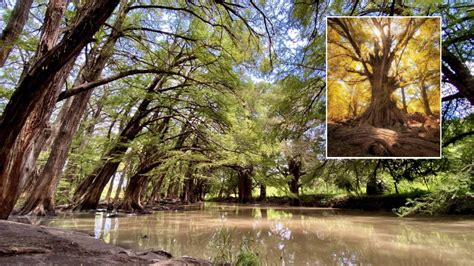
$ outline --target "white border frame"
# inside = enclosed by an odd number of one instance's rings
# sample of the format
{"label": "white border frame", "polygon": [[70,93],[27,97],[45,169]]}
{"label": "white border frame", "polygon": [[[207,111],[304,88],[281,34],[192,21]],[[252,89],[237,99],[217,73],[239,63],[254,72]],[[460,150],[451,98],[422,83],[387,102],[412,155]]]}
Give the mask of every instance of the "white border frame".
{"label": "white border frame", "polygon": [[[442,16],[325,16],[325,60],[326,68],[325,66],[326,73],[325,77],[326,87],[325,91],[326,95],[326,104],[325,109],[326,112],[325,117],[326,121],[325,122],[326,126],[325,131],[326,144],[325,151],[325,159],[356,159],[360,160],[373,159],[442,159],[442,125],[443,121],[442,110],[442,46]],[[439,157],[373,157],[353,157],[349,156],[335,157],[328,156],[328,59],[328,23],[327,25],[328,18],[352,18],[357,19],[364,18],[364,19],[373,18],[435,18],[439,19],[439,33],[440,37],[439,44],[439,88],[440,92],[439,111],[439,119],[440,131],[439,135],[440,143],[440,150]]]}

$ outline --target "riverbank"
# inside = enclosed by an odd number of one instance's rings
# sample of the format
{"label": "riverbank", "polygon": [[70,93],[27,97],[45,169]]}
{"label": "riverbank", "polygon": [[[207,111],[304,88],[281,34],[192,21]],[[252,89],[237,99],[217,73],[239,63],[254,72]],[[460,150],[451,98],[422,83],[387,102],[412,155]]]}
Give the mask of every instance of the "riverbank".
{"label": "riverbank", "polygon": [[[393,194],[371,196],[363,195],[358,196],[354,195],[348,196],[339,196],[319,194],[313,195],[301,195],[299,199],[300,206],[305,207],[337,208],[344,209],[348,209],[368,211],[386,211],[391,212],[406,205],[409,199],[419,198],[428,194],[423,192],[417,192],[415,193]],[[465,197],[467,198],[457,199],[447,203],[446,212],[445,214],[468,215],[474,215],[474,197]],[[260,204],[274,206],[291,206],[295,199],[287,196],[283,196],[281,197],[268,197],[264,200],[256,199],[251,199],[248,203]],[[238,203],[238,199],[231,197],[227,198],[214,198],[207,200],[212,202],[233,203]]]}
{"label": "riverbank", "polygon": [[164,251],[152,251],[138,252],[105,243],[81,232],[63,230],[40,226],[31,225],[8,221],[0,221],[0,264],[21,264],[25,265],[38,264],[54,264],[58,265],[81,264],[87,264],[91,265],[102,264],[112,265],[133,264],[176,265],[211,265],[209,261],[187,257],[175,258],[170,254]]}

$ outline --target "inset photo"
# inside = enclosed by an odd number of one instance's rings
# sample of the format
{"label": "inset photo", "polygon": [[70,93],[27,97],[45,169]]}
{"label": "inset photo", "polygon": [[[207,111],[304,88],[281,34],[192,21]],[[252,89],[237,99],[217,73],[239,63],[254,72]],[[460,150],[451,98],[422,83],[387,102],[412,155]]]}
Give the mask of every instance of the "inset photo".
{"label": "inset photo", "polygon": [[441,158],[441,143],[440,58],[440,17],[327,17],[327,158]]}

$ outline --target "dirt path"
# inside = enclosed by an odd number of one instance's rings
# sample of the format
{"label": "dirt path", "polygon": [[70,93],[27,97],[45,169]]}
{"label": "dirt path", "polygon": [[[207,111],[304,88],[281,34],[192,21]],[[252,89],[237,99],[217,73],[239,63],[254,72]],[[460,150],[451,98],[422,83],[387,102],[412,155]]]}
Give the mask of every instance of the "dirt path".
{"label": "dirt path", "polygon": [[162,251],[137,252],[108,244],[93,238],[85,233],[55,229],[47,227],[30,225],[7,221],[0,220],[0,264],[20,264],[24,265],[41,264],[46,264],[69,265],[74,264],[105,265],[142,264],[165,265],[211,265],[208,261],[185,257],[181,258],[173,258],[169,253]]}

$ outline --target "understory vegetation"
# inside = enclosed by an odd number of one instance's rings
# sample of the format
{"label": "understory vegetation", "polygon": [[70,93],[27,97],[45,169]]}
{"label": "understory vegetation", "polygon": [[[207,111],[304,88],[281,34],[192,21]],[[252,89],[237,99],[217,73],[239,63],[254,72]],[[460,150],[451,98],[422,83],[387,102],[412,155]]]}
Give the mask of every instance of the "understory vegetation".
{"label": "understory vegetation", "polygon": [[[82,211],[106,208],[134,212],[165,202],[193,203],[213,198],[234,198],[236,202],[245,203],[270,197],[287,197],[286,203],[298,206],[321,197],[324,202],[336,202],[342,198],[367,198],[389,200],[391,196],[406,195],[398,210],[399,215],[473,212],[474,98],[472,71],[472,4],[462,2],[380,1],[162,1],[93,0],[79,1],[54,0],[18,0],[16,5],[1,1],[0,81],[0,219],[6,219],[13,213],[21,215],[52,215],[60,204],[63,209]],[[428,90],[429,99],[441,98],[443,108],[431,110],[442,123],[442,159],[364,160],[330,160],[325,158],[326,138],[326,96],[325,19],[328,15],[413,15],[442,16],[442,73],[441,94]],[[239,247],[241,256],[231,258],[225,253],[219,253],[214,260],[246,264],[256,258],[245,243]],[[413,98],[408,107],[412,111],[427,111]],[[216,236],[215,244],[218,248],[229,245],[224,236]],[[391,113],[406,112],[395,105]],[[360,105],[356,113],[364,113]]]}

